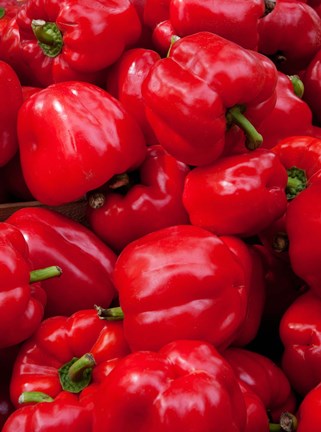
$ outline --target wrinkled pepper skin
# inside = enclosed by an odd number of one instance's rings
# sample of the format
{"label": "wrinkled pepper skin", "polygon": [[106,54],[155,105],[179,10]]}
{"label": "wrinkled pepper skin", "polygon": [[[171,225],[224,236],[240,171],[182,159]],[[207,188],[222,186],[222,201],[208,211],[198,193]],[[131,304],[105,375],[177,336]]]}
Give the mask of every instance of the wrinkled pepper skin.
{"label": "wrinkled pepper skin", "polygon": [[[151,69],[142,86],[142,92],[146,107],[146,115],[159,142],[168,152],[181,161],[194,166],[212,163],[223,153],[228,126],[233,122],[232,108],[245,111],[244,116],[256,127],[275,106],[275,89],[277,81],[277,71],[273,63],[266,57],[254,51],[248,50],[215,34],[207,32],[200,32],[183,38],[175,42],[171,48],[169,56],[158,61]],[[246,130],[250,148],[256,148],[262,141],[262,137]],[[225,64],[229,64],[228,70]]]}
{"label": "wrinkled pepper skin", "polygon": [[132,350],[157,350],[166,343],[179,339],[199,339],[209,341],[217,347],[227,346],[236,335],[246,316],[248,296],[248,274],[243,267],[244,263],[235,253],[237,240],[242,244],[242,240],[234,239],[233,250],[217,236],[199,227],[188,225],[182,225],[165,228],[146,235],[127,245],[119,255],[114,268],[114,283],[119,294],[120,304],[124,314],[124,332]]}
{"label": "wrinkled pepper skin", "polygon": [[257,234],[283,215],[287,207],[287,202],[285,190],[287,183],[287,172],[276,154],[265,149],[257,149],[251,152],[223,157],[209,165],[194,168],[187,174],[183,194],[183,203],[189,215],[191,223],[206,229],[218,235],[235,235],[243,237],[247,237]]}
{"label": "wrinkled pepper skin", "polygon": [[80,309],[91,308],[95,304],[108,307],[115,296],[115,291],[112,279],[112,274],[116,258],[115,253],[87,228],[75,221],[53,210],[39,207],[26,207],[18,210],[6,220],[19,229],[23,235],[28,245],[31,263],[33,268],[47,267],[47,262],[59,265],[63,270],[63,275],[58,279],[49,279],[41,283],[46,292],[47,300],[45,311],[46,316],[59,315],[69,315]]}
{"label": "wrinkled pepper skin", "polygon": [[229,365],[211,345],[202,341],[192,341],[180,340],[166,345],[158,352],[147,351],[132,353],[120,361],[103,382],[95,396],[95,406],[93,424],[93,432],[106,432],[112,430],[116,430],[120,432],[135,431],[175,432],[184,430],[204,432],[245,432],[246,412],[245,405],[239,385]]}
{"label": "wrinkled pepper skin", "polygon": [[2,222],[0,225],[0,241],[1,287],[0,298],[1,312],[0,310],[1,322],[0,348],[3,348],[18,344],[31,336],[38,327],[43,318],[46,300],[46,296],[44,291],[38,283],[34,284],[30,284],[30,273],[32,269],[27,244],[20,230],[8,223]]}
{"label": "wrinkled pepper skin", "polygon": [[272,12],[263,19],[259,21],[258,30],[259,36],[258,51],[274,60],[278,69],[283,72],[290,75],[298,73],[306,68],[321,47],[321,18],[313,8],[307,4],[299,1],[295,2],[294,1],[276,1],[276,5]]}
{"label": "wrinkled pepper skin", "polygon": [[117,100],[104,90],[89,83],[70,81],[51,85],[27,98],[20,109],[18,119],[18,136],[22,169],[28,187],[35,198],[44,204],[57,205],[69,202],[83,197],[85,193],[102,185],[115,175],[136,167],[145,159],[146,149],[144,137],[138,125]]}
{"label": "wrinkled pepper skin", "polygon": [[291,387],[288,379],[282,369],[268,357],[264,356],[257,352],[251,351],[247,349],[230,347],[222,353],[224,357],[232,367],[237,377],[242,381],[261,399],[270,415],[271,419],[274,423],[278,423],[282,412],[288,411],[294,413],[296,405],[296,399]]}
{"label": "wrinkled pepper skin", "polygon": [[92,417],[90,412],[86,407],[79,404],[77,396],[68,392],[61,392],[54,401],[46,401],[33,405],[25,406],[14,411],[7,420],[1,432],[29,432],[33,431],[42,432],[56,431],[65,432],[92,432]]}
{"label": "wrinkled pepper skin", "polygon": [[321,382],[321,375],[320,371],[321,359],[321,322],[320,318],[321,306],[321,299],[310,291],[301,296],[287,308],[283,316],[280,325],[280,335],[284,348],[284,352],[282,358],[282,367],[287,375],[292,386],[301,396],[304,396]]}
{"label": "wrinkled pepper skin", "polygon": [[20,36],[21,54],[24,61],[30,69],[30,74],[35,76],[40,86],[47,86],[54,83],[71,80],[77,80],[95,82],[96,77],[100,71],[104,70],[118,59],[125,49],[136,42],[139,38],[141,33],[141,23],[136,10],[129,0],[120,0],[116,3],[111,0],[94,0],[89,3],[84,0],[65,0],[61,1],[29,0],[20,9],[17,15],[17,22]]}
{"label": "wrinkled pepper skin", "polygon": [[187,0],[183,1],[177,0],[170,1],[170,12],[169,17],[176,34],[181,37],[202,31],[208,31],[219,35],[248,49],[257,50],[258,44],[258,20],[263,17],[265,12],[265,4],[264,0],[237,0],[232,3],[228,0],[213,1],[211,0]]}
{"label": "wrinkled pepper skin", "polygon": [[8,163],[16,153],[18,149],[17,124],[18,111],[23,102],[23,97],[21,84],[17,75],[13,68],[8,64],[2,61],[0,61],[0,110],[0,167],[1,167]]}
{"label": "wrinkled pepper skin", "polygon": [[[98,387],[115,365],[119,359],[129,353],[129,349],[123,333],[123,326],[121,321],[108,321],[100,319],[96,310],[92,308],[87,310],[80,310],[68,317],[59,316],[51,317],[43,321],[35,334],[22,345],[15,361],[11,379],[10,388],[11,400],[16,408],[33,403],[24,392],[41,392],[54,399],[63,391],[69,391],[77,394],[78,402],[92,410],[93,406],[92,397]],[[80,358],[87,353],[92,353],[95,363],[90,371],[90,378],[88,382],[82,383],[82,374],[69,381],[62,375],[61,368],[73,360]],[[67,371],[71,366],[67,365]]]}
{"label": "wrinkled pepper skin", "polygon": [[152,66],[160,59],[160,55],[154,50],[142,48],[134,48],[124,52],[117,62],[108,69],[107,73],[106,88],[109,93],[121,102],[124,108],[134,117],[144,133],[147,145],[156,144],[158,143],[146,118],[145,109],[141,88],[143,82]]}
{"label": "wrinkled pepper skin", "polygon": [[148,146],[146,159],[138,169],[139,183],[129,184],[129,190],[122,193],[122,188],[111,190],[104,193],[93,194],[93,200],[102,198],[104,202],[101,207],[95,209],[88,196],[88,219],[91,229],[108,245],[118,253],[129,243],[148,233],[168,226],[189,223],[188,215],[182,203],[182,196],[185,179],[190,167],[178,161],[170,155],[159,145]]}
{"label": "wrinkled pepper skin", "polygon": [[289,255],[291,264],[294,271],[320,298],[321,295],[321,273],[320,269],[321,249],[321,217],[320,219],[321,209],[320,197],[321,191],[321,180],[319,179],[312,184],[292,200],[288,206],[286,217],[286,227],[289,243]]}

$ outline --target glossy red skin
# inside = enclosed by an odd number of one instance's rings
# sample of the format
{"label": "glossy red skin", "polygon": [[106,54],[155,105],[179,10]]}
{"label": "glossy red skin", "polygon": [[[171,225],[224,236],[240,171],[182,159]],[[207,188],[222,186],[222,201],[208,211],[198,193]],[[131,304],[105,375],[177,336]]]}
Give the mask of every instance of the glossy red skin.
{"label": "glossy red skin", "polygon": [[93,424],[93,432],[115,430],[122,432],[130,430],[164,432],[181,431],[186,430],[232,432],[245,431],[246,411],[241,391],[230,367],[218,352],[211,345],[201,341],[193,341],[179,340],[164,346],[159,352],[146,351],[133,353],[122,359],[106,379],[96,394],[96,399]]}
{"label": "glossy red skin", "polygon": [[301,2],[281,1],[277,1],[274,10],[260,21],[258,26],[259,38],[258,51],[268,56],[273,56],[277,54],[281,54],[285,56],[285,61],[276,63],[279,70],[287,74],[295,74],[306,68],[321,47],[321,18],[311,6]]}
{"label": "glossy red skin", "polygon": [[[67,0],[61,1],[53,0],[48,3],[46,0],[34,0],[28,2],[19,9],[17,19],[21,40],[22,55],[24,60],[30,68],[30,74],[34,74],[41,85],[46,86],[53,83],[69,80],[77,80],[92,81],[97,74],[115,62],[126,48],[137,41],[141,32],[141,23],[135,7],[129,0],[122,0],[115,2],[108,0],[94,0],[89,3],[84,0],[77,1]],[[47,56],[40,47],[31,27],[32,19],[55,23],[62,34],[63,42],[62,51],[54,57]]]}
{"label": "glossy red skin", "polygon": [[17,127],[17,123],[18,111],[22,104],[23,100],[21,84],[17,75],[12,67],[8,64],[0,60],[0,93],[1,97],[0,108],[0,167],[3,166],[10,161],[10,160],[18,150]]}
{"label": "glossy red skin", "polygon": [[239,379],[239,384],[241,389],[246,406],[247,414],[247,418],[245,432],[269,432],[269,419],[267,414],[266,409],[262,401],[254,391],[248,386],[243,382]]}
{"label": "glossy red skin", "polygon": [[102,207],[95,209],[88,206],[88,221],[91,228],[103,241],[118,253],[130,242],[149,233],[168,226],[189,223],[188,216],[182,202],[182,196],[185,178],[189,170],[188,166],[178,161],[167,153],[158,144],[148,147],[147,157],[139,169],[139,183],[133,185],[125,195],[115,191],[105,193],[105,202]]}
{"label": "glossy red skin", "polygon": [[289,204],[286,219],[286,226],[289,242],[289,256],[294,272],[305,281],[308,286],[320,297],[321,295],[321,276],[320,267],[321,251],[320,247],[321,235],[321,222],[320,215],[321,210],[319,197],[321,192],[321,180],[319,179],[302,192]]}
{"label": "glossy red skin", "polygon": [[132,350],[157,350],[166,343],[179,339],[199,339],[209,341],[217,347],[227,346],[236,335],[246,316],[248,293],[247,277],[243,264],[219,237],[201,228],[189,225],[182,225],[165,228],[148,234],[127,245],[118,256],[114,271],[114,283],[119,293],[120,303],[124,313],[124,331]]}
{"label": "glossy red skin", "polygon": [[307,179],[307,187],[321,178],[321,138],[304,135],[298,135],[296,136],[290,136],[282,140],[275,146],[271,150],[276,154],[277,154],[285,168],[288,169],[294,167],[300,168],[305,171]]}
{"label": "glossy red skin", "polygon": [[321,91],[321,84],[320,86],[321,78],[321,48],[313,58],[305,70],[302,80],[304,84],[304,91],[303,98],[307,103],[310,107],[313,113],[314,119],[316,123],[320,126],[321,124],[321,107],[320,103]]}
{"label": "glossy red skin", "polygon": [[312,112],[310,106],[303,100],[294,93],[293,85],[288,76],[278,71],[278,78],[276,90],[277,94],[276,104],[273,110],[260,124],[257,128],[263,137],[263,142],[262,147],[266,148],[270,148],[276,145],[281,140],[288,137],[296,135],[313,135],[312,118]]}
{"label": "glossy red skin", "polygon": [[160,59],[160,55],[154,50],[143,48],[135,48],[126,51],[114,65],[110,67],[107,73],[107,79],[106,88],[109,93],[121,102],[124,108],[134,117],[144,133],[147,145],[156,144],[157,141],[146,118],[144,104],[141,90],[142,84],[152,66]]}
{"label": "glossy red skin", "polygon": [[258,149],[254,151],[238,155],[222,157],[210,165],[195,168],[187,175],[183,193],[183,203],[189,215],[192,224],[209,230],[218,235],[235,235],[245,237],[257,234],[276,220],[286,211],[287,203],[285,189],[287,182],[287,172],[276,155],[270,151],[263,149]]}
{"label": "glossy red skin", "polygon": [[45,298],[44,292],[38,283],[33,285],[29,284],[31,267],[27,244],[20,230],[8,223],[2,222],[0,226],[1,238],[0,237],[1,261],[1,291],[0,295],[1,315],[1,323],[0,348],[8,347],[19,343],[30,337],[33,332],[37,329],[43,317],[44,312]]}
{"label": "glossy red skin", "polygon": [[303,397],[317,385],[321,382],[321,375],[320,371],[321,359],[321,323],[320,319],[321,305],[321,299],[312,292],[309,291],[298,298],[290,305],[283,315],[280,326],[280,336],[285,349],[282,358],[282,367],[288,377],[293,388]]}
{"label": "glossy red skin", "polygon": [[172,0],[170,3],[170,19],[177,35],[181,37],[202,31],[208,31],[219,35],[248,49],[257,50],[258,44],[258,22],[265,12],[265,4],[263,0],[237,0],[232,3],[228,0],[222,0],[214,2],[210,0],[186,0],[183,2],[180,0]]}
{"label": "glossy red skin", "polygon": [[[207,32],[199,33],[182,38],[172,45],[169,58],[162,59],[156,63],[143,83],[142,92],[146,107],[146,115],[160,144],[177,159],[191,165],[203,165],[211,163],[221,155],[224,149],[227,122],[225,116],[227,109],[239,104],[246,105],[246,117],[255,125],[259,122],[273,109],[275,102],[275,89],[277,78],[277,72],[272,62],[267,58],[253,51],[247,50],[217,35]],[[226,69],[227,62],[231,67]],[[237,80],[234,74],[237,69]]]}
{"label": "glossy red skin", "polygon": [[26,64],[23,62],[22,58],[20,42],[20,36],[19,31],[16,20],[16,16],[10,17],[5,17],[0,20],[0,59],[4,61],[10,65],[15,71],[19,78],[21,84],[26,85],[35,85],[35,80],[33,76],[31,76],[30,71]]}
{"label": "glossy red skin", "polygon": [[[145,139],[138,125],[117,100],[104,90],[89,83],[70,81],[52,85],[34,94],[23,103],[18,115],[18,136],[22,169],[28,187],[35,198],[46,205],[58,205],[82,198],[85,193],[102,185],[115,175],[137,167],[145,158],[146,150]],[[68,181],[65,180],[68,172]]]}
{"label": "glossy red skin", "polygon": [[175,34],[175,30],[170,20],[168,19],[157,24],[152,33],[152,39],[155,49],[162,57],[166,57],[169,51],[170,45],[171,47],[172,38],[176,36]]}
{"label": "glossy red skin", "polygon": [[287,411],[292,413],[295,412],[296,402],[294,394],[292,390],[288,379],[282,369],[268,357],[253,351],[247,349],[230,347],[223,352],[223,356],[231,365],[238,379],[244,382],[261,400],[270,414],[272,421],[278,424],[281,413]]}
{"label": "glossy red skin", "polygon": [[321,392],[321,382],[305,396],[300,405],[297,413],[298,425],[297,432],[307,432],[305,431],[314,432],[318,432],[320,424]]}
{"label": "glossy red skin", "polygon": [[77,395],[78,401],[93,410],[92,396],[101,382],[105,377],[105,372],[110,372],[107,365],[129,353],[129,349],[123,334],[123,325],[121,321],[109,321],[100,319],[95,309],[78,311],[69,317],[57,316],[49,318],[43,321],[34,335],[22,345],[15,362],[10,385],[11,400],[16,408],[20,406],[18,398],[25,391],[40,391],[53,398],[57,397],[63,390],[59,380],[58,369],[75,357],[79,358],[87,353],[92,353],[96,363],[93,369],[92,379],[89,385]]}
{"label": "glossy red skin", "polygon": [[53,402],[41,402],[35,405],[25,406],[13,412],[3,427],[2,432],[29,432],[33,431],[42,432],[90,432],[92,429],[92,417],[90,411],[80,404],[76,395],[68,392],[61,392]]}
{"label": "glossy red skin", "polygon": [[232,236],[228,237],[222,236],[221,238],[224,242],[237,257],[245,270],[247,278],[247,284],[249,288],[248,293],[248,297],[246,317],[238,332],[232,342],[232,346],[244,346],[249,344],[255,337],[259,328],[265,302],[265,293],[266,289],[265,278],[265,273],[262,260],[260,255],[253,247],[248,245],[244,242],[239,242],[238,238]]}
{"label": "glossy red skin", "polygon": [[60,278],[51,278],[41,283],[47,294],[46,316],[58,315],[69,315],[80,309],[90,308],[95,304],[107,308],[116,294],[112,280],[112,274],[116,258],[115,253],[98,238],[94,233],[84,226],[68,217],[53,210],[39,207],[26,207],[18,210],[6,220],[19,229],[27,242],[29,249],[32,268],[40,268],[47,267],[49,262],[61,267],[63,272]]}

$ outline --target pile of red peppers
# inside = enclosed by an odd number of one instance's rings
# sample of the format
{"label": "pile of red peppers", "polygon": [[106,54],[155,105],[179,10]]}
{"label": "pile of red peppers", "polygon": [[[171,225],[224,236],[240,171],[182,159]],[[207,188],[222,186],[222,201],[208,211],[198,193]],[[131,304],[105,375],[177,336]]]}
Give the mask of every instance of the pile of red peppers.
{"label": "pile of red peppers", "polygon": [[[321,0],[0,0],[0,210],[11,205],[13,210],[0,223],[0,429],[4,432],[321,432]],[[59,209],[78,204],[86,207],[83,221]]]}

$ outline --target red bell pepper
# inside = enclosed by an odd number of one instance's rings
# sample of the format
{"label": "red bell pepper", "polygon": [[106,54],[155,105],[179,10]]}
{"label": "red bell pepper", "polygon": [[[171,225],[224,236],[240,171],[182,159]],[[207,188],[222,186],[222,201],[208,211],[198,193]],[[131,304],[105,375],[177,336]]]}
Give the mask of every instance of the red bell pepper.
{"label": "red bell pepper", "polygon": [[[290,136],[281,140],[271,149],[279,158],[281,162],[288,172],[288,180],[286,188],[287,198],[289,203],[296,199],[297,195],[321,177],[321,139],[316,137],[303,135],[304,136]],[[270,225],[266,230],[258,234],[261,240],[268,248],[279,256],[285,259],[289,259],[288,250],[289,241],[286,224],[287,214],[287,210],[282,217]]]}
{"label": "red bell pepper", "polygon": [[139,431],[171,432],[178,431],[207,431],[218,430],[222,432],[245,432],[246,412],[245,405],[239,385],[229,365],[215,349],[212,345],[201,341],[181,340],[166,345],[158,352],[145,351],[132,353],[121,360],[102,383],[95,395],[95,409],[93,415],[93,432],[106,432],[114,429],[120,432],[126,432],[130,430]]}
{"label": "red bell pepper", "polygon": [[305,70],[303,75],[302,80],[304,84],[304,91],[303,98],[307,103],[313,112],[313,116],[314,122],[321,126],[321,109],[320,105],[321,89],[321,48],[313,58]]}
{"label": "red bell pepper", "polygon": [[136,42],[140,36],[141,30],[141,23],[135,7],[129,0],[120,0],[116,3],[111,0],[94,0],[89,3],[84,0],[64,0],[59,2],[42,0],[28,0],[20,9],[17,15],[17,23],[20,35],[21,54],[24,61],[30,69],[30,73],[38,82],[40,86],[46,86],[58,82],[70,80],[83,80],[89,82],[96,82],[104,70],[118,59],[124,50]]}
{"label": "red bell pepper", "polygon": [[262,401],[256,393],[247,385],[243,381],[239,380],[239,384],[241,389],[246,406],[247,414],[247,418],[245,432],[271,432],[269,426],[269,420],[267,412],[265,407]]}
{"label": "red bell pepper", "polygon": [[305,431],[314,432],[318,432],[320,424],[320,411],[321,389],[321,383],[320,383],[306,395],[300,404],[297,414],[297,418],[298,424],[297,432],[307,432]]}
{"label": "red bell pepper", "polygon": [[6,221],[18,228],[23,235],[28,245],[31,263],[34,269],[44,267],[53,262],[63,268],[63,274],[61,278],[44,281],[42,285],[46,292],[47,298],[47,303],[45,311],[45,316],[60,315],[69,315],[80,309],[91,308],[95,303],[108,308],[116,294],[112,280],[112,274],[116,258],[114,252],[107,246],[90,230],[78,222],[74,221],[70,218],[52,210],[39,207],[26,207],[18,210],[9,217]]}
{"label": "red bell pepper", "polygon": [[173,26],[171,21],[168,19],[163,21],[156,25],[157,26],[153,29],[152,36],[152,41],[155,49],[162,57],[166,57],[174,41],[178,40],[180,38],[176,34]]}
{"label": "red bell pepper", "polygon": [[171,48],[169,57],[159,60],[151,69],[142,86],[142,92],[146,107],[146,115],[160,144],[171,154],[179,160],[191,165],[202,165],[211,163],[221,155],[224,149],[227,126],[235,122],[244,129],[248,139],[248,147],[255,150],[262,142],[262,137],[248,120],[257,126],[275,105],[275,90],[277,79],[277,71],[272,62],[265,56],[242,47],[215,34],[206,32],[199,33],[184,37],[175,42]]}
{"label": "red bell pepper", "polygon": [[[146,149],[144,137],[138,125],[117,100],[101,88],[85,82],[70,81],[52,85],[36,93],[24,101],[18,115],[18,136],[22,169],[28,187],[35,198],[46,205],[58,205],[81,198],[85,193],[102,185],[115,175],[136,167],[145,159]],[[68,172],[68,181],[65,180]]]}
{"label": "red bell pepper", "polygon": [[282,369],[268,357],[262,355],[256,352],[241,348],[233,348],[231,347],[224,351],[223,355],[232,367],[238,379],[245,383],[254,393],[258,395],[261,400],[264,404],[267,411],[272,422],[278,423],[282,413],[286,411],[292,413],[296,410],[296,398],[288,380]]}
{"label": "red bell pepper", "polygon": [[183,195],[183,203],[189,215],[191,223],[209,230],[218,235],[235,235],[246,237],[257,234],[279,218],[286,211],[287,203],[285,188],[287,184],[287,173],[279,159],[274,153],[265,149],[258,149],[254,151],[237,155],[222,157],[211,164],[193,169],[186,176]]}
{"label": "red bell pepper", "polygon": [[259,21],[258,29],[259,37],[258,50],[263,54],[270,57],[275,63],[279,70],[290,75],[298,73],[306,68],[321,47],[321,18],[313,8],[307,4],[299,1],[295,2],[282,0],[277,2],[272,12],[263,19]]}
{"label": "red bell pepper", "polygon": [[92,417],[90,412],[86,407],[79,404],[77,396],[71,393],[65,392],[61,392],[55,400],[45,395],[38,394],[34,395],[34,399],[38,399],[39,403],[32,405],[22,407],[13,412],[7,420],[1,432],[29,432],[33,431],[42,432],[54,431],[67,432],[90,432],[92,429]]}
{"label": "red bell pepper", "polygon": [[17,21],[16,16],[10,17],[11,16],[4,17],[0,20],[0,60],[4,61],[12,67],[16,73],[22,85],[39,85],[36,81],[33,76],[30,76],[30,71],[29,67],[25,64],[22,58],[21,50],[19,29],[17,25]]}
{"label": "red bell pepper", "polygon": [[[68,317],[59,316],[51,317],[43,321],[35,334],[22,345],[15,361],[11,379],[10,388],[11,400],[16,408],[26,404],[32,403],[30,392],[41,392],[55,399],[63,391],[78,394],[78,403],[85,405],[91,410],[93,409],[93,395],[99,386],[120,358],[128,354],[129,349],[123,334],[122,322],[116,321],[107,321],[99,318],[97,310],[93,309],[81,310]],[[81,358],[81,369],[77,360]]]}
{"label": "red bell pepper", "polygon": [[283,344],[284,350],[282,358],[282,367],[296,392],[303,397],[317,385],[321,382],[321,322],[320,318],[321,306],[321,299],[310,290],[299,297],[288,307],[283,316],[280,325],[280,336]]}
{"label": "red bell pepper", "polygon": [[312,112],[310,107],[302,98],[305,92],[305,88],[298,76],[292,76],[290,77],[278,71],[278,80],[276,89],[277,95],[276,104],[273,110],[262,122],[258,127],[258,131],[265,138],[261,147],[268,148],[274,147],[280,140],[297,135],[314,135],[312,123]]}
{"label": "red bell pepper", "polygon": [[257,50],[258,44],[258,22],[264,15],[266,11],[265,0],[239,0],[232,2],[228,0],[221,0],[217,3],[210,0],[184,0],[184,2],[177,0],[170,1],[170,12],[169,17],[176,34],[181,37],[202,31],[207,31],[217,34],[242,46],[248,49]]}
{"label": "red bell pepper", "polygon": [[[111,189],[105,193],[98,192],[88,196],[88,222],[92,230],[114,250],[119,252],[130,242],[148,233],[168,226],[189,223],[188,216],[182,202],[182,196],[185,178],[189,170],[187,166],[166,153],[162,147],[158,145],[148,147],[146,159],[136,172],[139,178],[138,183],[131,184],[131,176],[120,178],[120,184],[124,183],[124,187],[115,187],[111,183]],[[95,208],[97,202],[103,203],[101,207]]]}
{"label": "red bell pepper", "polygon": [[[246,260],[238,255],[238,247],[245,254],[243,243],[240,239],[234,239],[233,250],[217,236],[199,227],[188,225],[181,225],[164,228],[146,235],[130,243],[121,252],[114,267],[114,282],[119,294],[120,304],[124,317],[124,329],[126,337],[132,350],[148,349],[157,350],[166,343],[178,339],[199,339],[209,341],[217,347],[227,346],[238,334],[240,327],[243,323],[247,312],[249,269],[243,268]],[[107,310],[102,313],[108,315],[111,311]]]}
{"label": "red bell pepper", "polygon": [[144,133],[147,144],[157,144],[157,141],[149,124],[146,118],[144,104],[141,90],[142,84],[152,66],[160,59],[159,54],[154,50],[142,48],[135,48],[124,52],[124,53],[115,64],[110,67],[107,72],[107,83],[106,88],[109,93],[121,102],[123,106],[136,120]]}
{"label": "red bell pepper", "polygon": [[234,346],[244,346],[249,344],[255,337],[259,329],[265,302],[265,295],[266,288],[265,277],[265,273],[261,257],[255,248],[245,243],[240,242],[238,238],[230,236],[231,237],[222,236],[221,239],[230,249],[235,254],[237,258],[243,266],[247,278],[248,292],[247,309],[246,316],[236,335],[231,343]]}
{"label": "red bell pepper", "polygon": [[1,270],[1,293],[0,291],[1,321],[0,348],[8,347],[19,343],[30,337],[38,327],[43,318],[45,302],[46,298],[44,290],[36,282],[45,278],[60,276],[61,270],[57,267],[51,267],[44,272],[40,271],[33,271],[29,259],[28,246],[22,234],[19,229],[8,223],[2,222],[0,225],[0,244],[1,254],[0,258]]}
{"label": "red bell pepper", "polygon": [[284,348],[280,338],[279,329],[280,322],[285,312],[288,308],[306,289],[304,283],[293,271],[291,264],[287,261],[280,258],[268,248],[261,244],[257,244],[252,247],[260,254],[264,266],[265,284],[265,300],[260,322],[260,326],[255,341],[251,344],[251,348],[269,357],[273,360],[279,362]]}
{"label": "red bell pepper", "polygon": [[321,192],[321,180],[317,180],[306,189],[301,192],[288,206],[286,217],[286,228],[289,241],[289,255],[291,264],[295,273],[304,280],[307,285],[318,295],[321,296],[321,273],[320,268],[321,250],[320,246],[321,238],[321,227],[319,214],[321,210],[319,197]]}
{"label": "red bell pepper", "polygon": [[22,89],[18,76],[10,65],[0,60],[0,93],[1,97],[0,108],[1,113],[0,118],[0,167],[3,166],[14,156],[18,149],[17,128],[17,123],[18,111],[22,104],[23,100]]}

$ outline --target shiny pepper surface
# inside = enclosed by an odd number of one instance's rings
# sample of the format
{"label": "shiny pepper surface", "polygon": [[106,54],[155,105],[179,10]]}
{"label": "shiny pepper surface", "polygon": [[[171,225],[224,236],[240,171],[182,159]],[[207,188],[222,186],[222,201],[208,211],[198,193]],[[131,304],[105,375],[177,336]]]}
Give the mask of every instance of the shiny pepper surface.
{"label": "shiny pepper surface", "polygon": [[244,400],[238,383],[229,365],[211,344],[201,341],[187,340],[179,340],[166,345],[158,352],[145,351],[132,353],[120,360],[96,393],[93,426],[93,432],[106,432],[114,429],[120,432],[127,432],[131,430],[137,432],[175,432],[182,431],[213,432],[245,432],[246,413]]}
{"label": "shiny pepper surface", "polygon": [[137,41],[141,32],[141,24],[135,8],[129,0],[96,0],[88,2],[84,0],[49,0],[28,0],[20,9],[17,15],[17,24],[19,31],[21,48],[20,53],[24,62],[30,69],[29,75],[34,75],[39,85],[45,87],[53,83],[71,80],[94,81],[97,77],[97,72],[104,70],[118,59],[126,48]]}
{"label": "shiny pepper surface", "polygon": [[104,90],[94,85],[78,81],[69,81],[51,85],[30,96],[21,107],[18,118],[18,135],[22,169],[28,187],[35,198],[46,205],[57,205],[69,202],[83,197],[85,193],[102,185],[115,175],[136,167],[144,160],[146,149],[144,137],[139,127],[132,117],[125,111],[121,103]]}
{"label": "shiny pepper surface", "polygon": [[146,106],[146,115],[159,142],[167,151],[179,160],[191,165],[203,165],[213,162],[223,153],[226,136],[231,125],[235,122],[243,128],[247,137],[249,149],[257,148],[264,140],[253,127],[258,125],[273,108],[275,104],[275,89],[277,81],[277,71],[273,63],[266,57],[254,51],[248,50],[211,32],[200,32],[182,38],[175,42],[171,48],[168,57],[160,59],[151,69],[143,84],[142,93]]}
{"label": "shiny pepper surface", "polygon": [[248,269],[244,270],[244,259],[237,256],[238,241],[242,250],[242,254],[246,254],[241,240],[234,238],[233,249],[217,236],[201,228],[189,225],[182,225],[165,228],[146,235],[127,245],[119,255],[114,268],[114,284],[119,293],[120,304],[124,314],[124,331],[132,350],[148,349],[157,350],[166,343],[182,338],[206,340],[219,347],[228,345],[235,337],[246,315],[249,289],[248,282]]}

